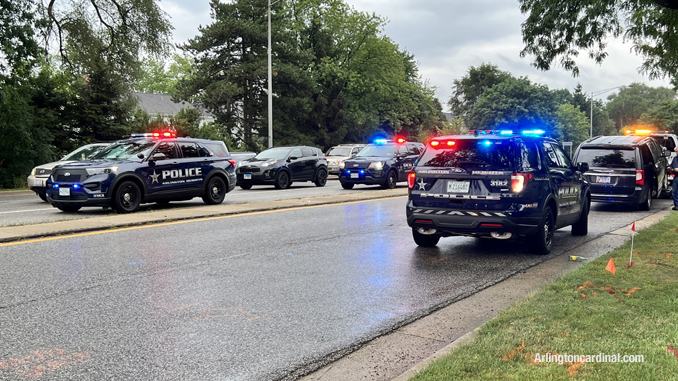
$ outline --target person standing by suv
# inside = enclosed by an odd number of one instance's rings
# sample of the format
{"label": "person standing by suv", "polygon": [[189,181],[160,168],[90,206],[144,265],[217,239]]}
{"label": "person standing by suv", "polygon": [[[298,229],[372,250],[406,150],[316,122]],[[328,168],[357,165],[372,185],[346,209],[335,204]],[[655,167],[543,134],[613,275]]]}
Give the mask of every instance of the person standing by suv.
{"label": "person standing by suv", "polygon": [[[672,160],[667,171],[670,174],[678,174],[678,146],[676,146],[674,151],[677,155]],[[678,181],[673,181],[672,188],[672,195],[674,207],[671,209],[678,212]]]}

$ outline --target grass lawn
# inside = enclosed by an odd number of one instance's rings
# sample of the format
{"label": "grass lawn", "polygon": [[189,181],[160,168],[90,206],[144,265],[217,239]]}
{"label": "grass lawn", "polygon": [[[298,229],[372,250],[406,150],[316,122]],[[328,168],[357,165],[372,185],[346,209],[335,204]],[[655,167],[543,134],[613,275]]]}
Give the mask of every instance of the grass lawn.
{"label": "grass lawn", "polygon": [[[630,253],[630,241],[624,246],[571,272],[508,309],[482,327],[475,341],[438,360],[411,380],[452,380],[464,378],[490,380],[678,380],[678,213],[674,212],[669,217],[635,236],[633,266],[627,270]],[[537,353],[541,355],[596,355],[600,354],[643,355],[644,362],[628,363],[566,362],[560,363],[535,362]],[[616,275],[605,269],[611,257],[615,259]]]}

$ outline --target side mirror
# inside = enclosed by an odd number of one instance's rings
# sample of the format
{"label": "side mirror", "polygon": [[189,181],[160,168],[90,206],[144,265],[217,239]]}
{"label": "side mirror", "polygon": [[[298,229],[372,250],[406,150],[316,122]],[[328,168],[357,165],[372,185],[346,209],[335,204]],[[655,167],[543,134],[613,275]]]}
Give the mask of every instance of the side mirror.
{"label": "side mirror", "polygon": [[577,170],[583,173],[588,171],[589,170],[589,166],[588,163],[584,162],[580,162],[578,163],[577,164]]}
{"label": "side mirror", "polygon": [[288,158],[288,161],[297,160],[298,158],[299,157],[291,156]]}
{"label": "side mirror", "polygon": [[152,155],[150,159],[152,161],[157,161],[164,160],[167,158],[165,154],[163,153],[156,153]]}
{"label": "side mirror", "polygon": [[143,155],[145,154],[141,153],[137,155],[138,158],[143,160],[145,156]]}

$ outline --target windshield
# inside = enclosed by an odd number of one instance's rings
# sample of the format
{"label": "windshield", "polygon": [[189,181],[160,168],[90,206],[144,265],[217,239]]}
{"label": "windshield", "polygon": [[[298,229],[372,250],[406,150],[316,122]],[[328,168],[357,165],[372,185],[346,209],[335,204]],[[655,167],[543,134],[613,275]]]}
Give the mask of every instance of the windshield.
{"label": "windshield", "polygon": [[447,148],[441,149],[428,146],[417,166],[432,167],[482,168],[490,168],[498,170],[513,169],[515,165],[513,144],[506,140],[472,140],[460,139],[455,141],[454,148]]}
{"label": "windshield", "polygon": [[577,162],[584,162],[588,163],[590,167],[619,168],[635,168],[635,150],[631,149],[626,150],[616,149],[600,149],[594,148],[592,149],[582,148],[577,157]]}
{"label": "windshield", "polygon": [[285,159],[291,150],[291,148],[274,148],[263,151],[255,156],[256,159],[265,160],[270,160],[268,159],[276,160],[280,160]]}
{"label": "windshield", "polygon": [[356,157],[394,157],[398,146],[394,145],[368,145],[357,154]]}
{"label": "windshield", "polygon": [[106,145],[85,145],[68,154],[61,159],[63,161],[78,161],[88,159],[106,147]]}
{"label": "windshield", "polygon": [[150,152],[156,144],[156,141],[150,140],[135,140],[133,141],[126,141],[112,144],[99,152],[92,157],[92,159],[107,159],[114,160],[119,159],[123,160],[142,161],[137,155],[142,154],[147,158]]}
{"label": "windshield", "polygon": [[326,156],[350,156],[351,154],[351,148],[349,147],[337,147],[333,148],[328,152]]}

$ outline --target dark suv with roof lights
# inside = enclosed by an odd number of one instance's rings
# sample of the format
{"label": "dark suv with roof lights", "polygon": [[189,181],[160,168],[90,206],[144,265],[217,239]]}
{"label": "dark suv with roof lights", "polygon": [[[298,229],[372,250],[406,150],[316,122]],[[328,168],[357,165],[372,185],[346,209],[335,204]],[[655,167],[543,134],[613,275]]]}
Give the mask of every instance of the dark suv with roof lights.
{"label": "dark suv with roof lights", "polygon": [[582,175],[588,169],[586,164],[573,165],[561,146],[553,139],[542,136],[544,132],[540,131],[477,131],[471,134],[438,137],[430,141],[413,171],[408,173],[408,203],[406,208],[407,220],[416,243],[421,246],[436,246],[441,237],[460,235],[488,238],[507,239],[514,237],[527,237],[532,251],[539,254],[548,254],[552,247],[555,230],[572,225],[572,235],[586,235],[588,231],[588,216],[590,205],[589,185]]}
{"label": "dark suv with roof lights", "polygon": [[659,197],[663,191],[668,190],[668,181],[666,170],[668,165],[667,158],[670,153],[661,149],[656,140],[647,136],[601,136],[586,140],[579,147],[574,155],[576,162],[587,162],[590,169],[584,175],[591,184],[592,201],[597,202],[632,204],[643,210],[650,210],[652,202],[652,197]]}

